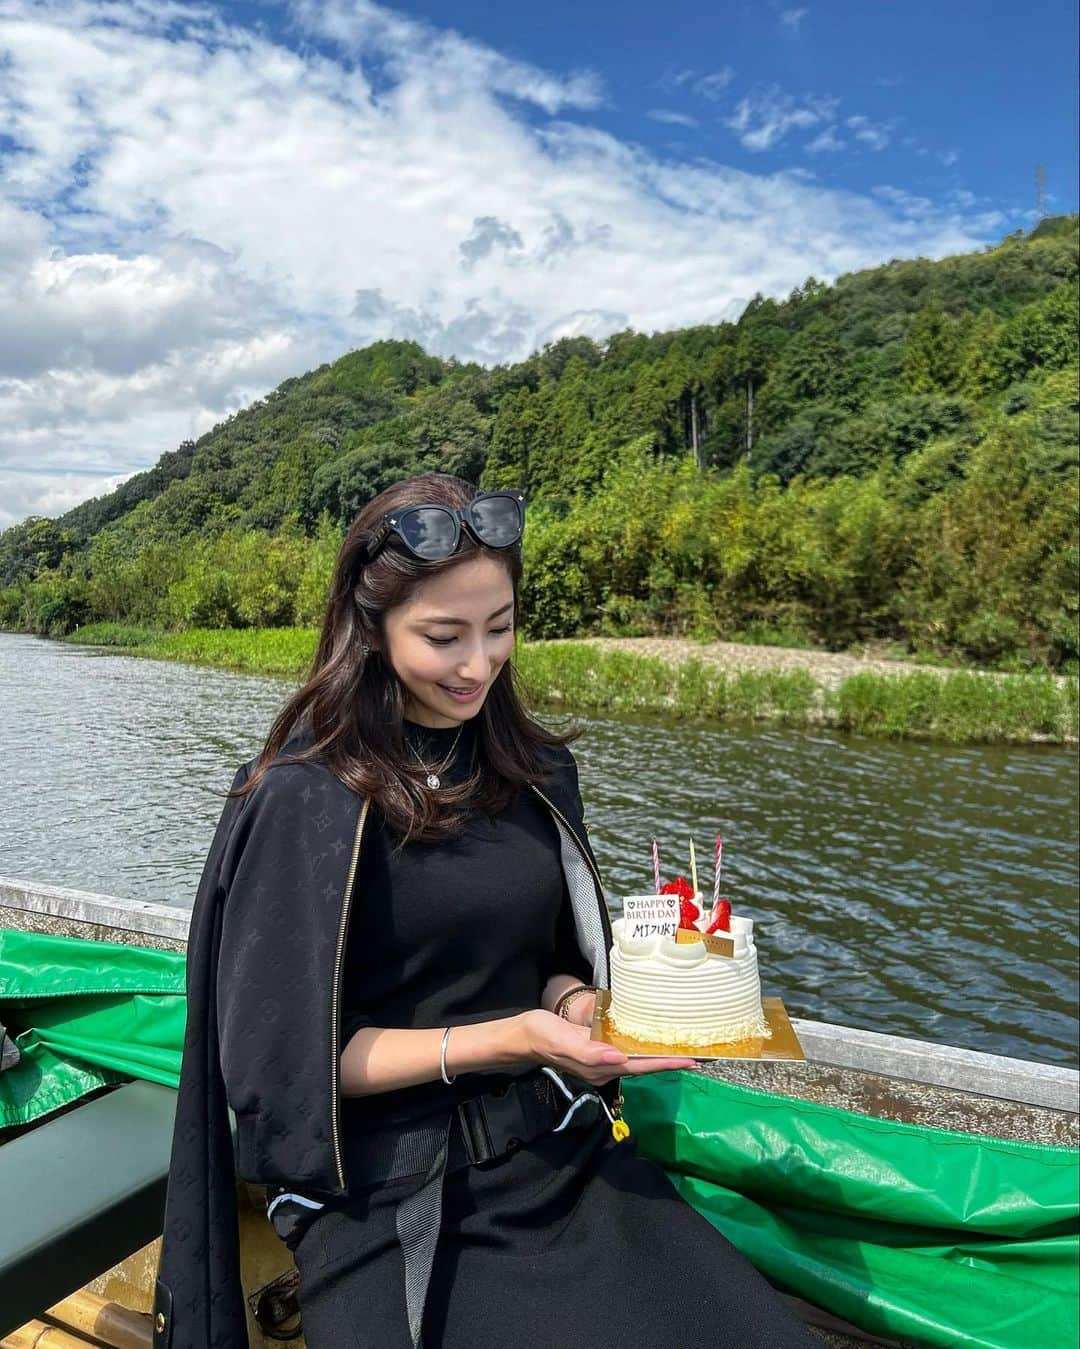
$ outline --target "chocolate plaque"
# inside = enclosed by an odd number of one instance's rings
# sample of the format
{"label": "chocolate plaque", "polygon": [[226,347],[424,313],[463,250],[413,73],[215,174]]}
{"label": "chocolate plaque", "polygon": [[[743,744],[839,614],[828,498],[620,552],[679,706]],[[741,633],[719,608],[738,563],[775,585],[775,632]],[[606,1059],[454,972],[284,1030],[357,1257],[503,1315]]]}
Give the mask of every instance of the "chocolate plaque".
{"label": "chocolate plaque", "polygon": [[734,957],[734,942],[732,938],[701,933],[695,929],[678,928],[676,935],[676,944],[687,944],[700,942],[704,944],[709,954],[730,957]]}

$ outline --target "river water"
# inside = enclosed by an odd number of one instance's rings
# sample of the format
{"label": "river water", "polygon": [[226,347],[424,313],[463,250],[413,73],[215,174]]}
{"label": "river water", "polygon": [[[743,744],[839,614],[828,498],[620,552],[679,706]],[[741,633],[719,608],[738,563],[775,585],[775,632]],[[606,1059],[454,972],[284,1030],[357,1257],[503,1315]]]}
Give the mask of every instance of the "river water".
{"label": "river water", "polygon": [[[688,837],[693,832],[705,891],[711,890],[711,844],[718,831],[725,839],[723,888],[737,910],[756,918],[765,992],[781,993],[790,1014],[1054,1063],[1077,1064],[1077,776],[1073,752],[1047,748],[957,748],[853,739],[824,732],[690,727],[587,718],[575,748],[593,841],[613,909],[619,895],[652,889],[651,837],[658,837],[665,877],[688,872]],[[142,659],[15,634],[0,634],[0,736],[4,773],[0,876],[190,906],[234,767],[255,754],[291,687],[282,681]]]}

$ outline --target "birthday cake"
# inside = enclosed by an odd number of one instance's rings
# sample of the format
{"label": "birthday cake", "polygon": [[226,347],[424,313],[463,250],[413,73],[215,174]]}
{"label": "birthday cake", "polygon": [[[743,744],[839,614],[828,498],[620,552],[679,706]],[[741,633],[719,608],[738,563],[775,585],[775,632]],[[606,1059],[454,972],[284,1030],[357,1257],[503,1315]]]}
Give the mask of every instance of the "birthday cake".
{"label": "birthday cake", "polygon": [[613,923],[609,1017],[615,1031],[652,1044],[694,1047],[733,1043],[771,1035],[762,1008],[753,920],[732,913],[730,902],[715,894],[711,910],[705,916],[702,896],[681,876],[650,895],[625,897],[624,915]]}

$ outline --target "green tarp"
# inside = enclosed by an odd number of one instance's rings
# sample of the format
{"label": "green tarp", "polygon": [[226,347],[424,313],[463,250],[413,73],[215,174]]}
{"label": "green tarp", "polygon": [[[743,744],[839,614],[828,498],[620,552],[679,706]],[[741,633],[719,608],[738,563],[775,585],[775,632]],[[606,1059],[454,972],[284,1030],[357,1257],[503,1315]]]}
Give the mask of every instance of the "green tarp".
{"label": "green tarp", "polygon": [[626,1115],[638,1139],[640,1151],[667,1168],[681,1194],[776,1284],[876,1334],[939,1346],[987,1349],[1054,1349],[1077,1344],[1080,1175],[1076,1151],[902,1124],[754,1090],[690,1073],[670,1073],[625,1081]]}
{"label": "green tarp", "polygon": [[185,954],[0,928],[0,1018],[22,1053],[20,1064],[0,1074],[0,1129],[34,1121],[104,1085],[142,1078],[172,1086],[178,1086],[186,1011]]}
{"label": "green tarp", "polygon": [[[1080,1204],[1077,1155],[1073,1150],[904,1125],[733,1085],[692,1073],[667,1073],[625,1080],[626,1112],[640,1152],[667,1168],[681,1194],[777,1285],[874,1333],[952,1349],[1055,1349],[1077,1343],[1078,1243]],[[0,929],[0,1016],[24,1054],[19,1066],[0,1074],[0,1128],[32,1122],[101,1085],[141,1077],[175,1086],[178,1080],[185,1011],[183,954]],[[680,1268],[696,1254],[665,1253]]]}

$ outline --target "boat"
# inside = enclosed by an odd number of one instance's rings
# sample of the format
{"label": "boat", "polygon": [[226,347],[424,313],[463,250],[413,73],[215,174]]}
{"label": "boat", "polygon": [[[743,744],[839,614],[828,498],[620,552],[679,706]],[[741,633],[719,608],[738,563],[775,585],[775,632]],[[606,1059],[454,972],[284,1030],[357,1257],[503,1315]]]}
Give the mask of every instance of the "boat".
{"label": "boat", "polygon": [[[939,1207],[956,1179],[963,1206],[980,1193],[974,1229],[966,1229],[958,1212],[940,1226],[950,1278],[981,1278],[991,1250],[1008,1244],[1019,1202],[1030,1232],[1045,1230],[1053,1254],[1042,1270],[1048,1324],[1057,1324],[1066,1290],[1050,1287],[1076,1260],[1076,1147],[1080,1139],[1080,1075],[1075,1070],[793,1017],[806,1060],[800,1063],[715,1062],[695,1074],[665,1074],[628,1084],[626,1112],[646,1153],[669,1168],[683,1193],[763,1267],[825,1344],[845,1349],[863,1345],[1024,1344],[1024,1340],[994,1339],[985,1310],[964,1312],[977,1326],[924,1325],[925,1339],[909,1332],[926,1312],[914,1287],[907,1317],[903,1292],[876,1299],[874,1264],[858,1208],[895,1201],[910,1231],[927,1220],[919,1192],[930,1188]],[[0,1112],[0,1349],[149,1348],[183,1015],[183,961],[190,910],[0,877],[0,1023],[7,1023]],[[252,1348],[303,1341],[293,1262],[266,1220],[264,1187],[237,1180],[242,1272]],[[815,1283],[813,1269],[793,1291],[795,1263],[806,1269],[805,1247],[788,1266],[769,1267],[767,1256],[804,1239],[790,1212],[768,1207],[768,1175],[792,1184],[792,1136],[769,1157],[758,1124],[772,1109],[774,1118],[798,1122],[801,1171],[816,1171],[803,1212],[818,1249],[862,1248],[866,1268],[838,1292],[836,1277]],[[56,1015],[58,997],[100,997],[103,1020]],[[121,1044],[125,1015],[160,1027]],[[1039,1334],[1039,1349],[1075,1341],[1062,1322],[1059,1337]],[[752,1163],[758,1166],[756,1188],[737,1192]],[[1001,1238],[979,1250],[977,1241],[998,1230]],[[145,1000],[157,997],[157,1017],[147,1018]],[[859,1132],[875,1140],[859,1158]],[[851,1187],[878,1189],[852,1202]],[[958,1174],[975,1158],[981,1175]],[[921,1167],[939,1167],[931,1186]]]}

